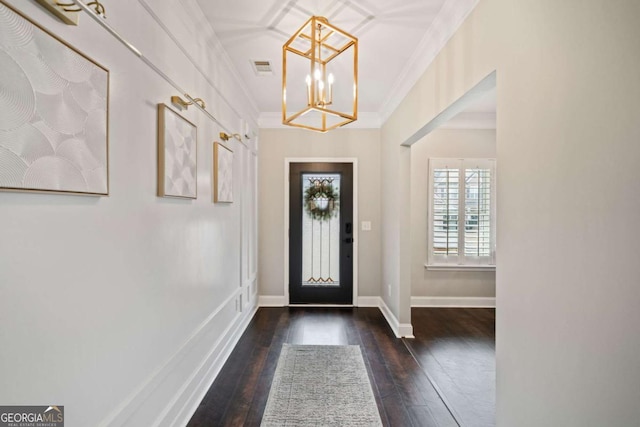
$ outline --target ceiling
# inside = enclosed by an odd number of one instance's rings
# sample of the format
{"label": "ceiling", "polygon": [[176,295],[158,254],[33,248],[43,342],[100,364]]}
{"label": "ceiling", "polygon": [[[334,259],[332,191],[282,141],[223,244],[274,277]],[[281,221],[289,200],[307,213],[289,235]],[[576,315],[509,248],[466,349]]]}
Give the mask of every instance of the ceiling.
{"label": "ceiling", "polygon": [[[235,67],[248,92],[253,98],[261,114],[278,113],[281,108],[282,70],[282,45],[313,15],[324,16],[334,25],[359,38],[359,113],[374,113],[382,116],[404,97],[438,51],[478,1],[476,0],[263,0],[196,0]],[[273,73],[267,76],[257,75],[252,64],[255,60],[271,62]]]}

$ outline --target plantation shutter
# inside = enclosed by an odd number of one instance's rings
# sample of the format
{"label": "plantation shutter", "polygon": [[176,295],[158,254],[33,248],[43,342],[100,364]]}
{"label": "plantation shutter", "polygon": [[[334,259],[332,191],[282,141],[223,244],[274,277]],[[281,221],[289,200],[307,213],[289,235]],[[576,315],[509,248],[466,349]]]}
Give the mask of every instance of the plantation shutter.
{"label": "plantation shutter", "polygon": [[460,200],[460,169],[458,163],[454,158],[454,162],[442,161],[437,161],[432,164],[431,177],[432,212],[431,221],[432,238],[430,240],[432,257],[435,262],[446,263],[457,263],[459,252],[459,222]]}
{"label": "plantation shutter", "polygon": [[494,178],[495,170],[494,161],[486,159],[468,159],[463,161],[464,178],[464,250],[465,264],[493,264],[494,253],[493,249],[495,240],[493,208],[494,204]]}
{"label": "plantation shutter", "polygon": [[495,159],[430,159],[429,166],[429,236],[428,265],[457,266],[474,266],[495,265]]}

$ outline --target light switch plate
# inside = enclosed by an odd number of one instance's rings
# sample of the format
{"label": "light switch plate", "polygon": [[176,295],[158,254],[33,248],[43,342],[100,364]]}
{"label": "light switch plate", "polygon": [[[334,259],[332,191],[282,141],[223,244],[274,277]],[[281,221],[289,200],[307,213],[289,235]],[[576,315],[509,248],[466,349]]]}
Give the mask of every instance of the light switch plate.
{"label": "light switch plate", "polygon": [[371,221],[362,221],[361,224],[361,230],[364,231],[371,231]]}
{"label": "light switch plate", "polygon": [[[71,25],[78,25],[80,12],[68,12],[63,10],[63,6],[58,6],[57,3],[61,1],[58,0],[37,0],[37,2],[62,21],[66,24]],[[74,5],[65,7],[72,9],[77,9],[77,6]],[[62,3],[73,3],[70,1],[62,1]]]}

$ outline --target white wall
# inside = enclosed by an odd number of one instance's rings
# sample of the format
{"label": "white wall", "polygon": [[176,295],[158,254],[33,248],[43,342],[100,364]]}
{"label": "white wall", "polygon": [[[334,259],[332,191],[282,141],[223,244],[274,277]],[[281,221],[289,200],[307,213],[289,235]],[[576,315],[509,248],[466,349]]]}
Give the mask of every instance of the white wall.
{"label": "white wall", "polygon": [[355,129],[351,130],[345,129],[335,130],[324,134],[305,130],[287,129],[260,129],[261,150],[259,160],[260,181],[259,186],[259,207],[260,211],[259,224],[259,281],[260,295],[284,297],[284,206],[285,158],[358,158],[358,213],[360,221],[372,221],[372,231],[359,231],[358,240],[359,267],[358,271],[359,285],[358,292],[359,296],[380,296],[380,269],[381,261],[380,238],[380,130]]}
{"label": "white wall", "polygon": [[[640,207],[638,194],[640,141],[640,89],[638,52],[640,3],[635,0],[567,0],[482,0],[388,121],[382,131],[383,152],[394,153],[399,166],[402,142],[487,75],[497,69],[498,246],[496,351],[497,363],[497,426],[630,426],[640,420],[640,372],[637,368],[640,349],[640,290],[637,258],[640,248],[637,220]],[[401,241],[409,224],[384,214],[391,209],[383,197],[383,227],[398,228]],[[383,170],[382,181],[402,185],[395,166]],[[386,270],[403,269],[404,265],[384,258]],[[402,191],[396,186],[387,191]]]}
{"label": "white wall", "polygon": [[[87,16],[82,16],[79,28],[66,26],[32,2],[12,0],[13,5],[110,70],[110,197],[93,197],[0,192],[0,379],[1,404],[64,404],[68,426],[111,425],[180,425],[186,423],[252,312],[255,269],[246,245],[256,237],[246,237],[255,221],[255,211],[251,204],[251,168],[255,168],[255,154],[237,142],[230,142],[234,155],[235,204],[212,204],[212,144],[221,128],[193,107],[183,114],[198,126],[198,199],[190,201],[156,197],[157,155],[157,105],[179,93]],[[108,22],[193,96],[205,98],[208,109],[227,127],[237,133],[242,118],[254,124],[257,114],[212,44],[216,37],[199,20],[192,1],[181,2],[180,6],[168,0],[153,2],[158,21],[151,16],[140,1],[106,3]],[[243,313],[236,309],[241,294],[244,300]],[[222,98],[235,99],[235,105],[226,104]],[[159,24],[167,25],[176,42]]]}
{"label": "white wall", "polygon": [[[496,130],[438,130],[431,133],[412,146],[411,167],[411,230],[412,240],[411,294],[414,304],[444,301],[443,297],[454,297],[445,301],[452,303],[473,303],[474,298],[495,298],[495,272],[479,271],[435,271],[426,269],[428,242],[428,206],[429,158],[496,158]],[[433,299],[427,297],[438,297]]]}
{"label": "white wall", "polygon": [[383,291],[381,295],[387,319],[397,335],[412,336],[411,323],[411,230],[409,226],[411,219],[411,148],[395,144],[396,139],[393,128],[383,125],[382,132],[381,148],[382,156],[381,179],[382,244],[382,275]]}

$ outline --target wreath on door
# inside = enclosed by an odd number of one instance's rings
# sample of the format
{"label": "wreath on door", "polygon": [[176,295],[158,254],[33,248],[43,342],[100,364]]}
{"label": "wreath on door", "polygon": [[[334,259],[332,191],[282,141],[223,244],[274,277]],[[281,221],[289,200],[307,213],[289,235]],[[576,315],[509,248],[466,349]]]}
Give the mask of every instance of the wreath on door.
{"label": "wreath on door", "polygon": [[326,179],[313,179],[309,187],[305,190],[304,197],[304,202],[307,213],[313,220],[324,221],[328,221],[337,214],[339,206],[339,192],[333,186],[332,180]]}

